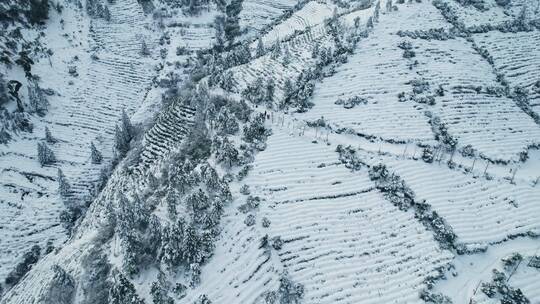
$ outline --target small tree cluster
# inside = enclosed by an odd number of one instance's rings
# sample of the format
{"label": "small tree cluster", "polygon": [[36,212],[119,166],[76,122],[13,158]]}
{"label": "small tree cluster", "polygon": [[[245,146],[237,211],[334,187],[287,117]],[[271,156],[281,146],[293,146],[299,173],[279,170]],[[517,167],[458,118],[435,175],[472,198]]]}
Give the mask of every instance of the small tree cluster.
{"label": "small tree cluster", "polygon": [[430,124],[435,136],[435,139],[442,143],[448,150],[453,151],[455,150],[458,144],[458,139],[453,136],[449,134],[446,124],[442,123],[438,117],[432,115],[429,121]]}
{"label": "small tree cluster", "polygon": [[224,28],[224,34],[227,41],[231,44],[233,43],[236,37],[240,35],[239,15],[242,10],[242,6],[243,0],[232,0],[226,7],[226,14]]}
{"label": "small tree cluster", "polygon": [[274,98],[275,86],[273,79],[271,78],[266,81],[260,77],[255,80],[253,84],[248,85],[246,89],[242,93],[242,97],[251,102],[257,105],[264,104],[271,106]]}
{"label": "small tree cluster", "polygon": [[152,283],[150,291],[150,295],[152,296],[152,300],[154,304],[174,304],[174,299],[170,296],[168,294],[169,289],[171,288],[170,284],[165,276],[164,272],[159,272],[157,280]]}
{"label": "small tree cluster", "polygon": [[266,117],[262,113],[257,115],[249,122],[244,126],[243,130],[243,134],[242,138],[245,142],[253,144],[259,147],[265,142],[267,137],[271,134],[271,131],[265,127],[265,123]]}
{"label": "small tree cluster", "polygon": [[226,168],[230,168],[240,163],[239,154],[238,150],[235,147],[226,137],[221,142],[217,151],[216,152],[216,159],[218,163],[223,164]]}
{"label": "small tree cluster", "polygon": [[16,285],[22,278],[31,268],[34,264],[38,262],[41,254],[41,249],[39,245],[34,245],[29,251],[24,254],[21,262],[16,265],[15,269],[11,271],[8,275],[5,280],[5,284],[10,287]]}
{"label": "small tree cluster", "polygon": [[49,5],[49,1],[47,0],[27,0],[28,3],[29,1],[29,10],[25,12],[25,14],[29,21],[33,24],[39,24],[43,22],[48,19]]}
{"label": "small tree cluster", "polygon": [[507,285],[508,280],[505,274],[493,268],[492,281],[483,283],[482,284],[480,290],[490,298],[499,298],[502,304],[529,304],[530,300],[525,297],[525,296],[519,288],[513,288]]}
{"label": "small tree cluster", "polygon": [[112,20],[111,19],[111,15],[109,9],[107,5],[100,2],[102,1],[99,0],[86,0],[86,8],[87,14],[91,17],[98,18],[102,18],[108,21]]}
{"label": "small tree cluster", "polygon": [[109,293],[108,304],[143,304],[145,303],[137,294],[134,285],[119,271],[115,270],[113,276]]}
{"label": "small tree cluster", "polygon": [[305,293],[304,287],[302,284],[293,282],[290,278],[289,274],[285,271],[280,274],[280,283],[277,291],[271,291],[265,293],[264,298],[266,304],[299,304],[303,298]]}
{"label": "small tree cluster", "polygon": [[73,303],[75,292],[76,286],[75,281],[71,275],[66,272],[63,268],[57,265],[53,265],[51,269],[53,276],[49,284],[46,288],[46,291],[41,295],[40,299],[40,303],[47,304],[69,304]]}
{"label": "small tree cluster", "polygon": [[354,96],[345,100],[340,98],[334,102],[337,105],[342,105],[345,109],[349,109],[353,108],[358,105],[363,104],[367,104],[368,100],[359,96]]}

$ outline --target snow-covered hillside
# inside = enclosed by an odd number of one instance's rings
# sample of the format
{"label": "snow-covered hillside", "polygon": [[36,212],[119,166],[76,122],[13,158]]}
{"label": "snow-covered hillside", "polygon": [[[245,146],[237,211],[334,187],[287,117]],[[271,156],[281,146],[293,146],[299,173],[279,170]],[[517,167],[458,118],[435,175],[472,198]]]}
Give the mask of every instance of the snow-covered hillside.
{"label": "snow-covered hillside", "polygon": [[[540,299],[540,15],[538,0],[276,0],[85,0],[28,0],[0,3],[1,40],[0,91],[0,304],[46,303],[156,303],[261,303],[537,303]],[[44,2],[49,15],[41,14]]]}

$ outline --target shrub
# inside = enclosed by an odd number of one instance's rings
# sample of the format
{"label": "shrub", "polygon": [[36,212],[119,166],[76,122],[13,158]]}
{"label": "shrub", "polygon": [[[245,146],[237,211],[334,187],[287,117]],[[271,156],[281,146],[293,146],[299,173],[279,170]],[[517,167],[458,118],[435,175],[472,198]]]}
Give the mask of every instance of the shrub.
{"label": "shrub", "polygon": [[27,272],[31,269],[34,264],[38,262],[41,253],[41,249],[38,245],[34,245],[30,250],[24,254],[22,260],[15,268],[15,269],[10,272],[5,280],[6,285],[11,286],[16,285]]}

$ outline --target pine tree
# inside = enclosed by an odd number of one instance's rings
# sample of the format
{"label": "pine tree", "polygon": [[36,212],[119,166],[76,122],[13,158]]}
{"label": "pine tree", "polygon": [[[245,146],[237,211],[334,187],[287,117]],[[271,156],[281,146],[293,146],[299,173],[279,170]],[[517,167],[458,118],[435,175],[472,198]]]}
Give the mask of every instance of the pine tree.
{"label": "pine tree", "polygon": [[237,121],[234,116],[229,110],[226,106],[221,108],[216,121],[216,129],[217,133],[221,135],[225,135],[230,134],[228,135],[236,134],[239,130],[239,126]]}
{"label": "pine tree", "polygon": [[93,142],[91,142],[91,147],[90,145],[91,153],[91,163],[94,164],[101,164],[103,158],[102,154],[98,151]]}
{"label": "pine tree", "polygon": [[122,119],[121,117],[122,123],[122,128],[127,139],[129,142],[134,136],[134,129],[129,117],[128,116],[125,110],[126,109],[122,109]]}
{"label": "pine tree", "polygon": [[292,99],[294,92],[294,86],[292,82],[288,77],[285,81],[283,89],[283,97],[282,108],[287,104],[288,104],[291,99]]}
{"label": "pine tree", "polygon": [[0,129],[0,144],[7,144],[11,139],[12,138],[10,133],[8,132],[4,126],[3,125]]}
{"label": "pine tree", "polygon": [[275,84],[273,78],[270,77],[267,81],[266,83],[266,87],[265,98],[267,105],[268,108],[272,108],[273,103],[274,99],[275,89]]}
{"label": "pine tree", "polygon": [[40,297],[40,303],[45,304],[72,304],[75,293],[75,282],[71,275],[70,275],[61,267],[57,265],[54,265],[50,268],[53,274],[52,279],[47,288],[45,292]]}
{"label": "pine tree", "polygon": [[271,54],[271,58],[275,60],[281,56],[281,44],[279,39],[277,39],[274,45],[274,47]]}
{"label": "pine tree", "polygon": [[30,106],[31,111],[41,116],[45,115],[47,111],[49,103],[42,89],[41,89],[36,81],[29,81],[28,88],[27,86],[28,92],[28,98]]}
{"label": "pine tree", "polygon": [[56,162],[56,158],[53,151],[45,144],[47,143],[39,143],[39,141],[37,145],[38,155],[38,159],[42,167],[43,166]]}
{"label": "pine tree", "polygon": [[199,285],[200,284],[200,280],[201,272],[199,263],[193,263],[191,264],[190,265],[191,278],[190,281],[190,286],[193,288]]}
{"label": "pine tree", "polygon": [[265,48],[263,43],[262,38],[259,37],[256,52],[256,57],[260,57],[264,55],[265,53]]}
{"label": "pine tree", "polygon": [[373,18],[371,15],[368,19],[366,27],[369,29],[372,29],[374,26],[373,22]]}
{"label": "pine tree", "polygon": [[113,273],[113,280],[112,285],[109,291],[109,295],[108,304],[145,304],[143,300],[139,298],[136,292],[134,285],[122,274],[118,271],[116,269]]}
{"label": "pine tree", "polygon": [[170,219],[172,220],[176,220],[178,213],[177,209],[178,201],[177,203],[178,197],[177,195],[176,195],[174,190],[168,192],[166,198],[165,198],[167,206],[167,211]]}
{"label": "pine tree", "polygon": [[142,40],[141,45],[141,52],[140,50],[141,55],[145,56],[149,56],[150,54],[149,48],[148,47],[145,41],[146,40]]}
{"label": "pine tree", "polygon": [[375,23],[379,21],[380,7],[380,1],[378,1],[375,7],[373,16],[373,20]]}
{"label": "pine tree", "polygon": [[120,157],[124,157],[127,153],[129,150],[129,140],[127,135],[124,131],[124,129],[120,129],[117,124],[115,127],[115,148],[118,153]]}
{"label": "pine tree", "polygon": [[235,37],[239,36],[240,34],[239,15],[242,9],[243,0],[232,0],[230,4],[226,8],[225,28],[224,26],[225,36],[231,45],[234,41]]}
{"label": "pine tree", "polygon": [[216,154],[216,159],[219,163],[223,163],[225,164],[227,168],[231,168],[234,164],[235,165],[239,163],[239,155],[238,151],[230,141],[226,138],[225,137],[219,149]]}
{"label": "pine tree", "polygon": [[314,59],[318,57],[319,55],[320,45],[318,42],[314,44],[312,51],[311,57]]}
{"label": "pine tree", "polygon": [[167,280],[164,273],[160,271],[158,275],[157,281],[152,283],[150,293],[152,297],[153,304],[174,304],[174,300],[168,294],[168,289],[170,288],[170,284]]}
{"label": "pine tree", "polygon": [[53,144],[57,142],[57,141],[52,135],[48,127],[45,127],[45,141],[50,144]]}
{"label": "pine tree", "polygon": [[48,19],[49,1],[47,0],[30,0],[30,10],[26,13],[27,17],[31,23],[36,24],[40,23],[47,19]]}
{"label": "pine tree", "polygon": [[284,48],[284,50],[282,62],[285,66],[289,65],[291,61],[291,54],[289,50],[289,47],[286,45]]}
{"label": "pine tree", "polygon": [[180,265],[184,261],[185,255],[185,246],[184,242],[185,228],[185,223],[183,219],[178,219],[174,224],[166,227],[163,232],[163,236],[161,254],[161,261],[165,264],[171,269],[175,267]]}
{"label": "pine tree", "polygon": [[215,30],[215,35],[216,47],[218,51],[221,51],[225,43],[225,17],[222,15],[217,15],[214,20],[213,26]]}
{"label": "pine tree", "polygon": [[183,250],[184,250],[183,255],[183,260],[189,265],[195,263],[199,263],[201,260],[201,254],[199,250],[199,238],[197,234],[193,225],[188,224],[184,234],[183,245],[184,245]]}
{"label": "pine tree", "polygon": [[102,17],[107,21],[110,21],[111,20],[111,16],[108,6],[104,6],[103,13]]}
{"label": "pine tree", "polygon": [[67,180],[66,176],[65,176],[60,168],[58,168],[57,173],[58,188],[59,194],[63,197],[68,197],[71,191],[71,186]]}

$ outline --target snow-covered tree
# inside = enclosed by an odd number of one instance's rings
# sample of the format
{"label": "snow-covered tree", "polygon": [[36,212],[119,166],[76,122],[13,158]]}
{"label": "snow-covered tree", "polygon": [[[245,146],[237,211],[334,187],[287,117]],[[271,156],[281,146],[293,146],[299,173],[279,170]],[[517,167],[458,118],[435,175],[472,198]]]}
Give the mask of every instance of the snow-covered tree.
{"label": "snow-covered tree", "polygon": [[51,132],[48,127],[45,127],[45,141],[50,144],[53,144],[57,142],[57,140],[53,137]]}
{"label": "snow-covered tree", "polygon": [[281,106],[281,108],[284,108],[289,102],[292,97],[293,97],[295,88],[290,78],[287,78],[284,83],[283,90],[283,98]]}
{"label": "snow-covered tree", "polygon": [[140,54],[144,56],[149,56],[151,54],[147,44],[146,44],[145,40],[142,40],[141,45]]}
{"label": "snow-covered tree", "polygon": [[108,304],[145,304],[143,300],[137,295],[134,285],[120,272],[115,270],[113,274],[112,284],[110,288],[109,293]]}
{"label": "snow-covered tree", "polygon": [[50,268],[53,274],[52,278],[45,291],[40,298],[40,303],[47,304],[69,304],[73,303],[73,299],[75,294],[75,281],[63,268],[58,265],[54,265]]}
{"label": "snow-covered tree", "polygon": [[277,39],[275,43],[271,54],[271,58],[275,60],[281,56],[281,43],[279,39]]}
{"label": "snow-covered tree", "polygon": [[235,165],[239,163],[239,153],[238,151],[230,141],[226,138],[224,138],[217,152],[216,153],[216,159],[218,163],[223,163],[226,167],[230,168]]}
{"label": "snow-covered tree", "polygon": [[304,295],[304,286],[299,283],[294,283],[289,277],[288,272],[283,272],[280,277],[280,283],[278,291],[279,299],[279,304],[296,304],[300,302]]}
{"label": "snow-covered tree", "polygon": [[275,89],[275,83],[273,79],[273,78],[270,77],[267,81],[266,84],[266,88],[265,97],[266,103],[268,108],[272,108],[274,99]]}
{"label": "snow-covered tree", "polygon": [[101,164],[103,157],[101,153],[101,152],[98,151],[93,142],[92,141],[90,146],[91,154],[91,160],[92,164]]}
{"label": "snow-covered tree", "polygon": [[43,116],[47,111],[49,103],[42,89],[38,85],[37,81],[29,81],[27,89],[28,89],[28,98],[31,112],[37,113],[38,115]]}
{"label": "snow-covered tree", "polygon": [[21,279],[31,268],[39,260],[41,253],[41,249],[39,245],[34,245],[30,250],[23,255],[22,261],[17,264],[13,270],[9,273],[5,280],[5,284],[8,286],[13,286],[17,284]]}
{"label": "snow-covered tree", "polygon": [[161,261],[171,269],[178,266],[183,262],[184,246],[185,221],[183,219],[179,219],[172,225],[166,226],[163,231],[162,236]]}
{"label": "snow-covered tree", "polygon": [[386,5],[386,11],[388,12],[392,11],[392,0],[387,0]]}
{"label": "snow-covered tree", "polygon": [[263,78],[259,77],[252,83],[252,84],[248,85],[244,91],[242,93],[242,97],[243,97],[247,100],[255,104],[261,104],[265,101],[266,95],[266,89],[265,87]]}
{"label": "snow-covered tree", "polygon": [[190,286],[193,288],[199,285],[200,283],[200,279],[201,273],[200,264],[198,263],[191,263],[189,268],[190,268],[191,277],[190,280]]}
{"label": "snow-covered tree", "polygon": [[38,142],[37,147],[38,159],[42,167],[43,166],[56,162],[56,158],[53,151],[48,147],[46,143],[44,143]]}
{"label": "snow-covered tree", "polygon": [[260,57],[264,55],[266,51],[261,37],[259,37],[256,50],[256,57]]}
{"label": "snow-covered tree", "polygon": [[218,115],[215,123],[215,127],[218,134],[223,135],[231,135],[235,134],[239,131],[239,127],[238,123],[233,114],[229,111],[228,107],[224,106],[221,109]]}
{"label": "snow-covered tree", "polygon": [[66,197],[69,196],[71,190],[71,186],[68,181],[66,177],[60,168],[58,168],[57,173],[58,189],[59,193],[62,197]]}
{"label": "snow-covered tree", "polygon": [[164,273],[160,271],[158,275],[157,281],[153,282],[151,286],[150,293],[152,300],[154,304],[174,304],[173,298],[168,295],[168,291],[170,287],[170,283],[167,280]]}
{"label": "snow-covered tree", "polygon": [[202,259],[202,255],[200,251],[199,242],[199,237],[196,231],[194,226],[188,223],[187,225],[184,236],[183,242],[184,246],[183,259],[188,265],[195,263],[200,263]]}
{"label": "snow-covered tree", "polygon": [[287,46],[286,44],[284,48],[282,62],[284,66],[288,66],[290,64],[292,57],[289,48],[288,44]]}
{"label": "snow-covered tree", "polygon": [[226,8],[225,28],[224,26],[226,40],[227,39],[229,41],[229,45],[233,43],[235,38],[240,35],[239,15],[242,10],[242,6],[243,0],[232,0]]}
{"label": "snow-covered tree", "polygon": [[214,20],[213,26],[215,30],[215,45],[219,52],[224,46],[225,42],[225,17],[222,15],[217,15]]}

